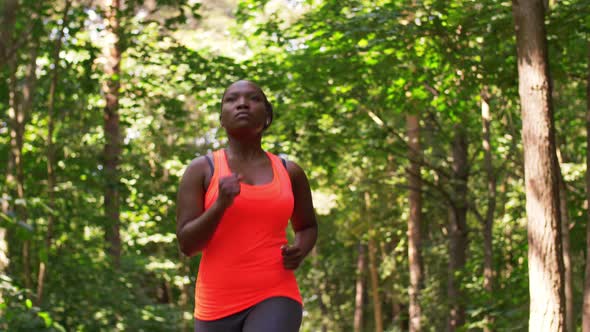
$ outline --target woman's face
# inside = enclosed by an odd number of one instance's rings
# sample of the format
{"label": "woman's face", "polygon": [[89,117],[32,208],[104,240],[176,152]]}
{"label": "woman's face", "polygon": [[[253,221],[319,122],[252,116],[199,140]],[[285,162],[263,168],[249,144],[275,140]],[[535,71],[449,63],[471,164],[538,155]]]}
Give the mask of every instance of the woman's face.
{"label": "woman's face", "polygon": [[248,81],[238,81],[230,86],[226,91],[222,100],[222,108],[220,118],[222,126],[230,133],[238,134],[241,133],[261,133],[264,129],[266,124],[269,119],[264,96],[260,88],[253,83]]}

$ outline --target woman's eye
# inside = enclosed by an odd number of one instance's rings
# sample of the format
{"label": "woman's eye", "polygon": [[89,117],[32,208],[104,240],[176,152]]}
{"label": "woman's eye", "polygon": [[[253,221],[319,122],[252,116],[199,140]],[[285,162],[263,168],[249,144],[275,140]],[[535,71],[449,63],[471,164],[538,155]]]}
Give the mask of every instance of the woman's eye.
{"label": "woman's eye", "polygon": [[252,95],[251,100],[256,101],[260,101],[263,99],[259,96],[253,96]]}

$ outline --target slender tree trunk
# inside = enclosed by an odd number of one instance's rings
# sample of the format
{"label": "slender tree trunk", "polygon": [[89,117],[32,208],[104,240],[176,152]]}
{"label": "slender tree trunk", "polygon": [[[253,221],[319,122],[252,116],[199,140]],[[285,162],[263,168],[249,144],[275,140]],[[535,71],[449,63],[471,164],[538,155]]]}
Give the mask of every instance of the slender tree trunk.
{"label": "slender tree trunk", "polygon": [[[16,104],[16,59],[11,49],[7,45],[13,43],[13,31],[16,19],[16,15],[18,8],[18,0],[6,0],[3,4],[2,9],[0,37],[0,69],[6,68],[9,73],[9,82],[8,80],[9,95],[8,114],[15,114]],[[9,153],[5,179],[4,181],[4,191],[0,194],[2,195],[1,204],[1,211],[5,218],[8,214],[10,209],[9,199],[15,181],[14,172],[14,157],[13,159],[12,148]],[[7,229],[0,227],[0,275],[5,275],[10,262],[8,249],[7,234]],[[3,289],[0,288],[0,303],[4,303]],[[9,117],[9,125],[11,129],[14,128],[14,123]],[[3,316],[3,309],[0,308],[0,316]],[[5,328],[5,326],[0,325],[0,328]]]}
{"label": "slender tree trunk", "polygon": [[585,277],[583,297],[582,330],[584,332],[590,332],[590,41],[588,44],[588,51],[587,72],[588,76],[587,81],[587,102],[586,125],[587,136],[586,159],[586,164],[587,168],[586,175],[586,195],[588,208],[587,209],[586,241],[586,256]]}
{"label": "slender tree trunk", "polygon": [[454,201],[452,205],[449,209],[449,264],[448,287],[448,297],[450,304],[450,309],[448,325],[448,331],[453,331],[465,324],[465,308],[464,304],[466,300],[463,293],[460,288],[462,271],[466,263],[466,255],[468,236],[466,217],[467,211],[467,203],[468,159],[468,146],[465,132],[458,125],[454,127],[456,133],[452,148],[453,154],[453,185]]}
{"label": "slender tree trunk", "polygon": [[[30,48],[29,61],[26,67],[25,76],[25,83],[22,89],[22,103],[16,107],[14,121],[15,127],[13,139],[16,144],[13,145],[13,151],[14,163],[16,174],[16,190],[18,202],[15,206],[18,219],[25,224],[28,224],[28,216],[26,203],[24,179],[23,150],[26,125],[33,106],[33,99],[36,82],[36,65],[38,46],[34,41]],[[23,241],[23,250],[22,248],[25,288],[32,289],[33,285],[30,250],[31,245],[31,241],[27,239]]]}
{"label": "slender tree trunk", "polygon": [[383,332],[383,322],[382,307],[380,299],[379,291],[378,272],[376,258],[376,249],[375,242],[371,237],[368,241],[369,270],[373,308],[375,327],[375,332]]}
{"label": "slender tree trunk", "polygon": [[[368,247],[369,269],[370,282],[375,326],[375,332],[383,332],[383,320],[382,307],[379,292],[378,270],[376,258],[376,251],[377,249],[372,235],[373,231],[371,226],[371,222],[369,219],[369,232]],[[369,216],[371,204],[370,199],[370,194],[365,191],[364,196],[365,203],[364,205],[366,214],[363,215]]]}
{"label": "slender tree trunk", "polygon": [[19,0],[4,0],[0,6],[2,13],[0,25],[0,67],[5,67],[3,66],[12,60],[9,60],[15,56],[13,29],[16,21],[16,13],[18,12],[19,4]]}
{"label": "slender tree trunk", "polygon": [[[482,95],[482,111],[483,133],[484,162],[487,176],[488,197],[485,223],[483,228],[484,246],[484,288],[488,294],[489,298],[493,298],[494,271],[493,262],[493,231],[494,215],[496,204],[496,179],[493,166],[492,157],[491,135],[490,130],[491,116],[488,102],[488,98],[485,92]],[[485,317],[486,325],[483,332],[492,332],[493,317],[487,313]]]}
{"label": "slender tree trunk", "polygon": [[10,141],[9,160],[7,170],[7,175],[6,182],[9,195],[13,205],[11,207],[7,200],[5,204],[5,209],[12,212],[16,221],[20,217],[17,210],[17,206],[15,202],[17,181],[16,170],[16,159],[19,151],[17,138],[18,136],[18,127],[17,116],[20,112],[20,108],[19,96],[17,90],[16,65],[16,58],[12,57],[9,61],[9,98],[8,121],[10,133]]}
{"label": "slender tree trunk", "polygon": [[559,188],[551,92],[551,83],[548,64],[546,37],[544,23],[544,10],[542,0],[513,0],[513,10],[517,45],[520,101],[521,99],[522,127],[525,169],[526,207],[528,223],[528,256],[530,303],[529,332],[559,332],[565,329],[564,268],[561,238],[561,228],[559,198]]}
{"label": "slender tree trunk", "polygon": [[120,161],[121,147],[119,111],[120,67],[121,55],[119,39],[119,23],[117,15],[120,9],[120,0],[106,0],[105,4],[108,22],[108,29],[110,42],[105,51],[106,61],[105,71],[107,78],[104,87],[106,102],[104,113],[104,131],[106,141],[104,151],[104,170],[106,186],[104,196],[104,203],[106,222],[105,236],[108,247],[108,251],[113,261],[114,267],[119,268],[121,252],[120,230],[120,211],[119,178],[118,166]]}
{"label": "slender tree trunk", "polygon": [[410,166],[408,172],[409,196],[408,240],[408,256],[410,277],[409,294],[409,332],[419,332],[421,329],[421,318],[420,293],[423,282],[423,271],[421,249],[421,211],[422,203],[421,192],[422,188],[419,159],[420,157],[420,130],[419,117],[415,115],[409,115],[407,118],[407,126],[408,144],[410,148],[409,153]]}
{"label": "slender tree trunk", "polygon": [[354,326],[354,332],[361,332],[363,325],[363,306],[364,288],[365,260],[365,248],[361,241],[359,241],[358,248],[357,266],[357,270],[355,296]]}
{"label": "slender tree trunk", "polygon": [[561,171],[561,165],[564,161],[559,147],[556,148],[558,162],[557,169],[559,185],[559,198],[561,222],[561,234],[564,268],[564,286],[565,304],[566,332],[575,332],[575,316],[574,309],[573,286],[570,241],[570,226],[567,204],[567,191],[566,184]]}
{"label": "slender tree trunk", "polygon": [[[55,149],[53,141],[55,110],[55,102],[56,90],[58,82],[59,55],[62,45],[62,39],[64,34],[64,30],[67,26],[68,18],[68,12],[72,1],[66,0],[62,18],[62,25],[60,29],[55,43],[53,55],[53,66],[51,74],[51,80],[48,101],[48,128],[46,153],[47,157],[48,198],[48,206],[50,210],[47,216],[47,232],[45,238],[45,257],[48,258],[50,253],[53,236],[53,231],[55,219],[55,195],[54,188],[56,184],[56,176],[54,171],[55,167]],[[37,290],[36,302],[39,307],[42,302],[46,276],[47,272],[47,261],[41,260],[39,266],[37,280]]]}
{"label": "slender tree trunk", "polygon": [[570,241],[569,224],[569,218],[567,206],[567,193],[564,180],[560,170],[558,170],[559,174],[559,194],[560,202],[561,224],[561,232],[563,256],[564,268],[564,288],[565,304],[566,332],[575,332],[575,328],[574,324],[575,318],[574,307],[573,288]]}

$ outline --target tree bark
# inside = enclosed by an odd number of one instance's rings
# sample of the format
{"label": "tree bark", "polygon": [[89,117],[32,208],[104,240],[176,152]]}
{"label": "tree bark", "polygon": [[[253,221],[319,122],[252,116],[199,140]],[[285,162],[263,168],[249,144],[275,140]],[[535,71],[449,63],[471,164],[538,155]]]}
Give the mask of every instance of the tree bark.
{"label": "tree bark", "polygon": [[382,306],[380,301],[379,288],[378,274],[376,258],[376,249],[375,242],[371,237],[368,241],[369,270],[371,288],[371,292],[373,305],[373,310],[375,326],[375,332],[383,332]]}
{"label": "tree bark", "polygon": [[583,296],[582,328],[582,332],[590,332],[590,43],[589,41],[588,46],[587,76],[588,74],[587,83],[587,96],[586,94],[587,102],[586,125],[587,138],[586,157],[586,165],[587,169],[586,174],[586,197],[588,206],[587,211],[586,240],[586,257],[585,276]]}
{"label": "tree bark", "polygon": [[[55,149],[53,140],[55,113],[55,102],[56,90],[58,82],[59,55],[62,45],[62,39],[64,34],[64,30],[67,26],[68,18],[68,12],[72,1],[66,0],[62,18],[62,24],[55,42],[53,57],[53,67],[51,73],[51,80],[48,99],[48,128],[46,153],[47,157],[48,201],[48,206],[50,211],[47,215],[47,232],[45,238],[45,246],[46,258],[48,258],[50,253],[53,236],[53,230],[55,219],[55,195],[54,188],[56,184],[56,176],[54,171],[55,165]],[[43,294],[47,272],[47,261],[41,260],[39,266],[37,280],[37,290],[36,302],[39,307],[43,299]]]}
{"label": "tree bark", "polygon": [[354,332],[362,332],[363,322],[364,285],[365,263],[365,247],[360,240],[358,246],[357,269],[356,283],[355,294],[355,300],[354,323]]}
{"label": "tree bark", "polygon": [[575,332],[574,319],[575,321],[574,305],[572,271],[569,224],[569,218],[567,206],[567,191],[563,177],[560,170],[558,170],[559,174],[559,192],[560,202],[561,224],[561,234],[564,268],[564,288],[565,304],[566,332]]}
{"label": "tree bark", "polygon": [[104,111],[104,130],[106,142],[104,149],[104,171],[106,183],[104,197],[104,204],[106,224],[105,235],[109,253],[113,262],[114,267],[118,268],[120,264],[121,249],[120,232],[120,210],[119,177],[118,165],[120,160],[121,146],[119,115],[119,109],[120,69],[121,53],[119,39],[119,23],[117,15],[120,9],[120,0],[106,0],[105,5],[105,12],[107,13],[109,38],[110,42],[105,51],[106,62],[105,71],[107,78],[103,88],[105,93],[106,103]]}
{"label": "tree bark", "polygon": [[[14,126],[11,132],[11,147],[16,176],[16,194],[15,209],[18,221],[24,225],[28,225],[28,215],[26,203],[24,177],[23,150],[26,124],[33,106],[33,98],[36,85],[36,63],[38,51],[38,45],[35,40],[31,46],[25,73],[24,85],[22,89],[22,98],[14,105],[12,114],[15,116],[10,120]],[[22,249],[24,281],[26,289],[32,289],[33,285],[30,250],[31,245],[31,241],[27,239],[23,241]],[[14,90],[14,94],[18,97],[18,91]],[[16,83],[13,87],[16,89]],[[14,79],[17,79],[15,75]]]}
{"label": "tree bark", "polygon": [[[3,5],[2,9],[3,11],[1,28],[0,33],[0,70],[5,66],[9,74],[8,86],[9,90],[9,113],[14,113],[16,106],[16,60],[14,55],[8,47],[8,43],[13,41],[13,33],[18,5],[18,1],[14,0],[6,0]],[[10,208],[9,199],[15,181],[14,172],[14,160],[11,149],[9,153],[7,165],[4,190],[2,193],[1,211],[4,217],[8,216]],[[0,275],[5,275],[10,263],[7,238],[7,229],[0,227]],[[4,303],[3,291],[0,288],[0,303]],[[14,128],[14,122],[9,118],[9,125],[11,129]],[[0,308],[0,316],[4,313]],[[11,147],[13,143],[11,139]]]}
{"label": "tree bark", "polygon": [[564,161],[560,150],[557,146],[556,150],[558,162],[557,167],[559,186],[559,198],[561,222],[561,237],[563,254],[564,270],[564,285],[565,307],[566,331],[569,332],[575,332],[575,321],[572,271],[571,257],[570,240],[570,226],[567,204],[567,190],[565,181],[561,171],[561,165]]}
{"label": "tree bark", "polygon": [[366,191],[364,194],[365,205],[364,203],[366,213],[364,215],[368,216],[369,222],[368,256],[369,258],[369,273],[371,289],[375,327],[375,332],[383,332],[383,320],[382,307],[379,294],[379,281],[376,257],[376,251],[377,249],[372,235],[373,231],[371,225],[370,216],[370,208],[371,204],[370,199],[370,194]]}
{"label": "tree bark", "polygon": [[10,60],[15,55],[13,31],[16,20],[16,13],[18,12],[19,4],[19,0],[4,0],[2,8],[3,12],[1,17],[0,44],[0,68],[7,64]]}
{"label": "tree bark", "polygon": [[415,115],[409,115],[407,118],[407,131],[409,148],[409,156],[410,164],[408,172],[409,196],[408,240],[408,257],[410,278],[409,293],[409,332],[419,332],[421,329],[421,318],[420,293],[423,282],[423,271],[421,249],[421,213],[422,203],[421,192],[422,188],[419,159],[420,157],[420,130],[419,117]]}
{"label": "tree bark", "polygon": [[459,125],[455,125],[455,136],[452,149],[453,159],[453,175],[452,184],[454,196],[454,200],[449,209],[449,255],[448,278],[448,296],[450,307],[448,326],[448,331],[453,331],[465,324],[465,300],[464,295],[460,288],[462,271],[466,263],[466,252],[468,243],[468,234],[466,218],[467,208],[468,154],[468,146],[465,132],[461,129]]}
{"label": "tree bark", "polygon": [[[483,228],[484,248],[484,282],[483,286],[490,299],[493,299],[494,279],[493,252],[493,230],[494,216],[496,204],[496,180],[492,158],[491,134],[490,130],[491,118],[487,93],[483,92],[481,97],[482,103],[483,140],[484,158],[484,162],[487,179],[488,196],[485,223]],[[492,331],[493,317],[486,313],[485,320],[486,324],[484,328],[484,332],[488,332]]]}
{"label": "tree bark", "polygon": [[512,0],[517,45],[519,85],[522,119],[522,134],[524,151],[526,202],[526,208],[528,223],[528,258],[530,302],[529,332],[559,332],[565,329],[564,268],[561,238],[561,228],[559,198],[558,168],[555,146],[555,137],[551,93],[551,83],[547,58],[547,47],[544,20],[544,10],[542,0]]}

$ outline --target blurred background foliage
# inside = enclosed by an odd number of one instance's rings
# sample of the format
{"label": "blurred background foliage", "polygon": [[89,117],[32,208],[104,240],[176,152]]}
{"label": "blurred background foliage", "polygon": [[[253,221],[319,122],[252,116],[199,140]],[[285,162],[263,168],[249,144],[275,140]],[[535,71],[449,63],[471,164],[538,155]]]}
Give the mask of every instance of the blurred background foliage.
{"label": "blurred background foliage", "polygon": [[[124,0],[116,12],[118,27],[110,32],[119,37],[120,69],[112,75],[103,70],[109,38],[108,6],[100,1],[72,0],[3,0],[0,95],[0,173],[3,209],[1,215],[0,330],[22,331],[192,331],[193,294],[199,258],[182,257],[175,238],[175,205],[177,185],[186,165],[194,158],[224,146],[225,138],[218,121],[221,93],[233,81],[244,78],[258,82],[274,105],[276,119],[264,137],[264,148],[301,164],[310,179],[319,220],[318,246],[297,273],[305,304],[303,331],[352,331],[356,308],[363,314],[362,331],[375,331],[377,318],[388,332],[408,329],[408,187],[406,171],[409,165],[406,116],[419,116],[421,130],[422,223],[423,288],[420,299],[424,332],[444,330],[448,318],[449,204],[454,201],[453,157],[451,152],[459,131],[468,147],[467,235],[466,264],[452,276],[459,281],[467,320],[461,330],[526,330],[528,317],[527,239],[514,28],[510,2],[499,0],[376,0],[220,0]],[[576,326],[581,321],[587,204],[585,200],[585,118],[590,26],[590,2],[582,0],[551,2],[546,21],[560,163],[567,191]],[[119,266],[111,262],[105,237],[104,188],[110,184],[105,173],[104,82],[120,82],[118,101],[121,141],[116,188],[119,194],[121,254]],[[483,217],[489,195],[482,138],[481,103],[485,99],[490,106],[492,165],[497,188],[493,232],[494,293],[483,288]],[[372,283],[370,268],[359,268],[359,253],[366,252],[369,241],[375,254],[376,284]],[[55,185],[49,190],[48,155],[53,150]],[[46,267],[42,299],[38,295],[40,266]],[[363,286],[361,307],[354,304],[358,281]],[[19,149],[22,158],[20,179],[13,149]]]}

